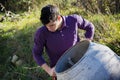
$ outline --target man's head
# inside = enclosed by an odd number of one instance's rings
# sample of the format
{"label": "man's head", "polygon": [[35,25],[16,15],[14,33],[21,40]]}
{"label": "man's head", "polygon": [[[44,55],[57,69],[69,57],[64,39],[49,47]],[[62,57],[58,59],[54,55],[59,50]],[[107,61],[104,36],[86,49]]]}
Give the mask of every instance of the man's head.
{"label": "man's head", "polygon": [[59,26],[59,22],[61,17],[60,18],[59,11],[58,7],[57,7],[53,5],[48,5],[44,7],[43,7],[41,11],[41,14],[40,19],[43,25],[45,25],[48,29],[48,30],[53,32],[57,30]]}

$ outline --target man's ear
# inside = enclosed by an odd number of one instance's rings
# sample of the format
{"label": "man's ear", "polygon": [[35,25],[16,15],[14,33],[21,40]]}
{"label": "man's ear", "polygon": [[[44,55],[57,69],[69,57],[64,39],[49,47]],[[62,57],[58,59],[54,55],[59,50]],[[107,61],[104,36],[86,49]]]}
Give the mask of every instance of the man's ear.
{"label": "man's ear", "polygon": [[58,19],[60,22],[61,17],[62,16],[58,15]]}

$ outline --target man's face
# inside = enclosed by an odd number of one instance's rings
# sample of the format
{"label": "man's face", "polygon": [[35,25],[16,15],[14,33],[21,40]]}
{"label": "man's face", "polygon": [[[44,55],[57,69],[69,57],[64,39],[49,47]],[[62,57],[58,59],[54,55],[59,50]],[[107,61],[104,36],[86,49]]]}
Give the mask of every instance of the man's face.
{"label": "man's face", "polygon": [[55,20],[57,21],[52,22],[54,21],[51,21],[47,24],[46,25],[47,29],[52,32],[55,32],[59,27],[59,20]]}

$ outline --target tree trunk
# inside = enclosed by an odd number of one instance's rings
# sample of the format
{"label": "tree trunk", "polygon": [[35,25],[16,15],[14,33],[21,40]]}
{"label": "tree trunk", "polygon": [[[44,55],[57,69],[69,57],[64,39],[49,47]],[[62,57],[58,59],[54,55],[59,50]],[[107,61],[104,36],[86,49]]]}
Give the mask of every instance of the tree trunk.
{"label": "tree trunk", "polygon": [[115,0],[116,12],[116,13],[120,12],[120,0]]}

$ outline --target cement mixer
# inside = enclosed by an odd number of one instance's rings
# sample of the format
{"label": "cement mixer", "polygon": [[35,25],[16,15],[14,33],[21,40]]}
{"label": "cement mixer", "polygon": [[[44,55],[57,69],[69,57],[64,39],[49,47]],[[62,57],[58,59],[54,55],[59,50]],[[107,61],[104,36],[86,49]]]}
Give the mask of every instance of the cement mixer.
{"label": "cement mixer", "polygon": [[57,76],[57,80],[120,80],[120,57],[108,47],[104,45],[93,42],[90,42],[86,40],[78,43],[74,46],[67,50],[63,55],[58,61],[56,65],[55,70]]}

